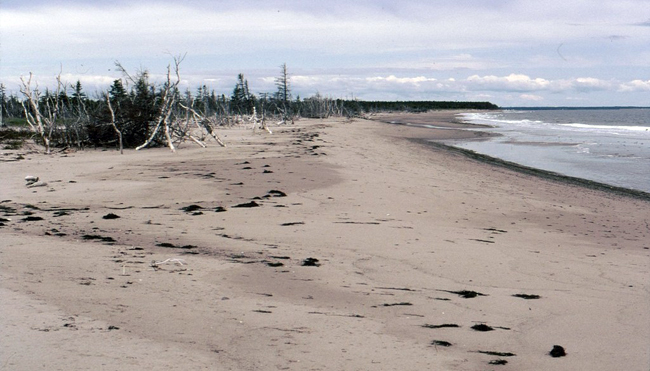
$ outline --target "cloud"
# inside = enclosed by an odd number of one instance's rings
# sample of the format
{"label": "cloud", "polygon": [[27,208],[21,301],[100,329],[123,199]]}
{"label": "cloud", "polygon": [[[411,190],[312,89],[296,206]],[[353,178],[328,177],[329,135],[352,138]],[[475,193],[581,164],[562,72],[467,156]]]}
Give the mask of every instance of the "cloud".
{"label": "cloud", "polygon": [[402,84],[412,84],[418,86],[424,82],[431,82],[437,80],[433,78],[428,78],[423,76],[413,77],[407,77],[399,78],[394,75],[389,75],[391,76],[383,77],[379,76],[366,78],[366,81],[370,83],[378,82],[382,82]]}
{"label": "cloud", "polygon": [[633,81],[626,83],[620,85],[619,91],[624,92],[639,92],[650,91],[650,80],[645,81],[641,80],[633,80]]}
{"label": "cloud", "polygon": [[543,101],[544,99],[542,96],[529,94],[522,94],[518,97],[521,99],[527,101],[534,101],[538,102],[539,101]]}
{"label": "cloud", "polygon": [[511,74],[507,76],[500,77],[492,75],[484,76],[473,75],[467,78],[467,82],[472,88],[476,89],[512,91],[531,91],[544,90],[549,88],[551,84],[551,81],[541,78],[537,78],[533,79],[528,76],[521,74]]}

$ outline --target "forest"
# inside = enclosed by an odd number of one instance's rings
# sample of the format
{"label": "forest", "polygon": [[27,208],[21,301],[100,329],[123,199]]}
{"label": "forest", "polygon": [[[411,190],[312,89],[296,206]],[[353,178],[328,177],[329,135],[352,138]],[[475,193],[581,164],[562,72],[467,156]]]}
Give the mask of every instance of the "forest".
{"label": "forest", "polygon": [[204,140],[214,138],[220,145],[225,145],[217,135],[218,127],[248,124],[270,132],[269,123],[276,125],[289,124],[300,118],[324,118],[332,116],[357,117],[371,113],[404,111],[413,112],[446,109],[498,109],[497,105],[487,102],[419,101],[390,102],[335,99],[317,94],[307,98],[293,97],[286,63],[281,66],[279,75],[275,80],[277,91],[255,95],[249,89],[248,82],[243,74],[238,75],[235,86],[230,94],[219,94],[202,84],[194,91],[187,90],[183,92],[179,91],[181,57],[176,57],[167,69],[167,81],[158,84],[151,82],[149,72],[144,70],[131,74],[116,61],[116,65],[124,77],[114,80],[108,90],[88,95],[79,81],[74,84],[66,84],[57,76],[57,87],[41,91],[33,75],[21,78],[20,97],[15,94],[7,95],[5,85],[0,83],[0,140],[6,148],[19,147],[26,139],[33,139],[49,153],[54,148],[67,148],[108,147],[141,149],[150,146],[168,146],[173,152],[178,143],[189,139],[205,147]]}

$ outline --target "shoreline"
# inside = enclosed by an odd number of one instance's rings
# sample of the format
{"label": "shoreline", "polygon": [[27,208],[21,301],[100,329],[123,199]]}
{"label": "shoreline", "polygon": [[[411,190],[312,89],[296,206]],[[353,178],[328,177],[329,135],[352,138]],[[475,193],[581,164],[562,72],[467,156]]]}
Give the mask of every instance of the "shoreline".
{"label": "shoreline", "polygon": [[[243,370],[441,369],[462,371],[489,368],[506,370],[643,369],[648,367],[650,288],[647,279],[650,251],[646,201],[550,180],[467,158],[464,154],[422,143],[435,129],[391,125],[367,120],[298,120],[295,125],[274,127],[273,135],[236,128],[219,130],[228,147],[197,148],[186,142],[175,155],[164,149],[117,152],[83,151],[48,156],[26,153],[20,161],[0,162],[3,175],[0,193],[0,231],[0,323],[7,331],[0,344],[6,367],[17,370],[82,369],[141,369],[164,370],[206,369]],[[26,188],[23,179],[27,174],[41,177],[47,187]],[[556,359],[548,355],[555,344],[566,348],[567,356]],[[439,112],[437,120],[445,122],[454,117],[451,112]]]}
{"label": "shoreline", "polygon": [[639,190],[611,185],[582,178],[570,176],[550,171],[527,166],[513,162],[482,154],[475,151],[435,142],[435,140],[412,139],[413,141],[445,150],[461,153],[469,158],[479,161],[487,163],[493,166],[498,166],[530,175],[567,184],[581,186],[590,189],[610,192],[614,194],[638,199],[646,201],[650,201],[650,193]]}
{"label": "shoreline", "polygon": [[[413,121],[410,116],[409,119],[403,118],[403,122],[376,120],[388,124],[395,125],[414,126],[429,129],[443,128],[450,131],[449,135],[433,134],[429,137],[423,136],[408,139],[423,145],[460,153],[471,159],[506,168],[526,174],[569,184],[581,186],[591,189],[603,191],[647,201],[650,201],[650,193],[640,190],[612,185],[605,183],[528,166],[489,155],[479,153],[473,150],[466,149],[439,142],[446,140],[488,140],[502,135],[497,133],[477,132],[463,132],[463,129],[474,129],[490,126],[468,123],[456,118],[449,122],[437,122],[437,126],[426,126],[427,118],[416,118],[417,124],[406,123],[405,121]],[[458,111],[462,113],[467,111]]]}

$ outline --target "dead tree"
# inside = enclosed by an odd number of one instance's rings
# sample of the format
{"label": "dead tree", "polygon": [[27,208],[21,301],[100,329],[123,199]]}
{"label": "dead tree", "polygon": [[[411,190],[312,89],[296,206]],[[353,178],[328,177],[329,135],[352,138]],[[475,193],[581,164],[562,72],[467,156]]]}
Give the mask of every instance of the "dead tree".
{"label": "dead tree", "polygon": [[116,121],[114,111],[111,104],[110,99],[108,94],[105,94],[105,97],[107,104],[111,117],[111,124],[113,128],[118,136],[120,154],[123,154],[123,138],[122,133],[118,128],[116,124]]}
{"label": "dead tree", "polygon": [[266,120],[264,115],[263,114],[261,118],[258,118],[256,109],[257,108],[253,107],[253,112],[251,116],[248,119],[249,122],[252,122],[252,126],[253,132],[255,132],[258,126],[262,129],[266,130],[269,134],[272,134],[272,132],[266,123]]}
{"label": "dead tree", "polygon": [[60,107],[59,100],[61,89],[63,85],[60,78],[60,74],[56,76],[57,84],[56,94],[52,97],[48,95],[43,103],[46,107],[41,107],[40,94],[37,83],[34,88],[31,87],[33,75],[30,71],[29,78],[27,81],[21,76],[21,85],[20,90],[26,99],[27,106],[25,106],[25,101],[21,102],[27,122],[32,130],[42,138],[47,154],[51,153],[51,139],[56,127],[56,122],[59,112]]}
{"label": "dead tree", "polygon": [[176,91],[181,79],[180,78],[179,66],[184,57],[174,57],[174,65],[176,80],[172,84],[171,77],[171,66],[168,64],[167,73],[167,82],[164,86],[161,96],[161,104],[157,119],[156,118],[157,123],[150,137],[141,145],[135,148],[138,150],[145,148],[151,144],[157,136],[160,129],[163,128],[164,135],[168,146],[172,152],[176,152],[172,137],[172,131],[171,127],[172,122],[170,118],[174,111],[176,100]]}
{"label": "dead tree", "polygon": [[[186,120],[189,122],[190,120],[196,124],[197,128],[202,131],[204,130],[218,142],[222,147],[226,147],[226,145],[221,139],[216,132],[212,126],[210,122],[205,116],[201,114],[191,107],[187,107],[181,103],[178,104],[187,111],[188,116]],[[188,134],[189,137],[198,144],[205,148],[206,146],[199,140],[193,136]]]}

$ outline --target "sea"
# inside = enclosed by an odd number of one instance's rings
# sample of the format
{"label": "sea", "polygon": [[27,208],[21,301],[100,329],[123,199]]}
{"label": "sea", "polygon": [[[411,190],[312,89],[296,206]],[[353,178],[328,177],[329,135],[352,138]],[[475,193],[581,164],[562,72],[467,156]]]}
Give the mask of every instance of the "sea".
{"label": "sea", "polygon": [[606,184],[650,193],[650,108],[586,108],[584,109],[507,109],[491,112],[464,113],[459,116],[464,122],[489,126],[474,129],[498,134],[487,140],[454,141],[447,144],[522,165],[561,174]]}

